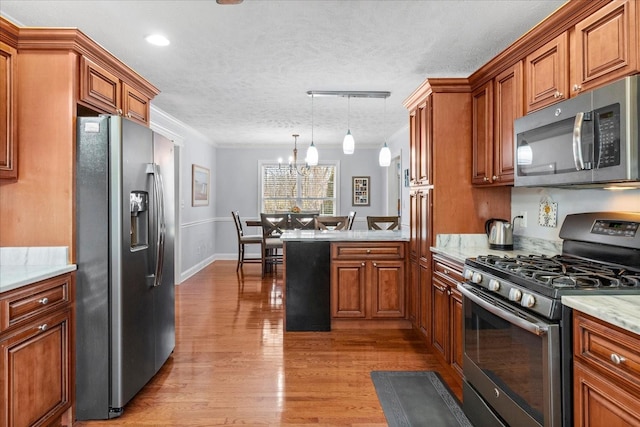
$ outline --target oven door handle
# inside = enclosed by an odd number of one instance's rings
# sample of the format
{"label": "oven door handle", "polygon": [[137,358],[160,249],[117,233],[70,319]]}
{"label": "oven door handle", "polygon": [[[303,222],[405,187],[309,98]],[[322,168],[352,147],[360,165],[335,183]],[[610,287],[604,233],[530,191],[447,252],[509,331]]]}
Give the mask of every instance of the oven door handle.
{"label": "oven door handle", "polygon": [[464,284],[459,283],[456,288],[467,298],[481,307],[504,320],[521,328],[522,329],[539,336],[543,336],[547,333],[548,329],[547,325],[541,324],[533,323],[510,312],[499,308],[476,295],[467,289]]}

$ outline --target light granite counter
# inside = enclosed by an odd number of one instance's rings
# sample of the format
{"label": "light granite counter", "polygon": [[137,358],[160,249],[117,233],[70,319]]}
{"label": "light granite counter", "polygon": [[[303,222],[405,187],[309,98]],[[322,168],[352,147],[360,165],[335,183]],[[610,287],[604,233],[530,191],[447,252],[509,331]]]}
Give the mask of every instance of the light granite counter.
{"label": "light granite counter", "polygon": [[633,333],[640,335],[640,295],[575,295],[573,296],[562,296],[562,303],[572,308]]}
{"label": "light granite counter", "polygon": [[490,249],[486,234],[440,234],[436,236],[436,246],[430,248],[433,252],[442,254],[454,259],[462,263],[468,258],[472,258],[482,255],[489,255],[513,257],[517,255],[522,255],[541,254],[549,256],[557,255],[561,253],[561,242],[557,242],[546,240],[514,236],[514,250],[502,250]]}
{"label": "light granite counter", "polygon": [[0,250],[0,293],[8,291],[69,272],[76,270],[76,265],[68,263],[68,247],[2,247]]}
{"label": "light granite counter", "polygon": [[281,240],[285,242],[290,241],[307,241],[311,242],[318,241],[349,242],[365,242],[388,241],[409,241],[410,237],[409,230],[402,230],[357,230],[345,231],[323,230],[287,230],[281,235]]}

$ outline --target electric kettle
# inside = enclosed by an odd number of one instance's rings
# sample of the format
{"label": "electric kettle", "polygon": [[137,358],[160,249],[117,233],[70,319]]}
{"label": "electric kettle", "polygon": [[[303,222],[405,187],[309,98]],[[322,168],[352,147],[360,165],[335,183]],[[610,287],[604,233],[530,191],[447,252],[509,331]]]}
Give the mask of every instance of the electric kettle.
{"label": "electric kettle", "polygon": [[486,221],[485,226],[485,231],[488,237],[488,241],[490,249],[507,250],[513,250],[513,225],[508,220],[493,218]]}

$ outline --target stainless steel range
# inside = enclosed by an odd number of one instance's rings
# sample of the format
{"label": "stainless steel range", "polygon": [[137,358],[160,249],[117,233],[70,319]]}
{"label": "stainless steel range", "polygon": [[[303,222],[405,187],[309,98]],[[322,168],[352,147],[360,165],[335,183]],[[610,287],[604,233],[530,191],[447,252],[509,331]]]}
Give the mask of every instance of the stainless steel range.
{"label": "stainless steel range", "polygon": [[560,232],[563,243],[562,254],[555,256],[533,255],[511,257],[481,256],[466,261],[464,271],[465,283],[457,285],[463,296],[463,307],[465,318],[464,343],[464,411],[474,424],[480,426],[572,427],[572,364],[571,309],[562,305],[562,295],[591,294],[640,294],[640,213],[599,212],[567,215]]}

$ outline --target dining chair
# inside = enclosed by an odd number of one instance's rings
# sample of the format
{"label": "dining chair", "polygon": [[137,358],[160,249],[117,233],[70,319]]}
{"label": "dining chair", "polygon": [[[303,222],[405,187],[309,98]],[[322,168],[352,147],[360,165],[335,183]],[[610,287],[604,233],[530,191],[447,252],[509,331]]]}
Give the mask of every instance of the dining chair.
{"label": "dining chair", "polygon": [[395,230],[400,228],[399,220],[399,216],[367,216],[367,224],[369,230]]}
{"label": "dining chair", "polygon": [[310,229],[312,230],[316,228],[315,219],[318,215],[317,213],[290,213],[290,229]]}
{"label": "dining chair", "polygon": [[231,211],[237,232],[238,244],[238,258],[236,272],[242,267],[244,263],[262,263],[262,257],[258,258],[252,257],[246,257],[245,246],[253,244],[262,245],[262,235],[257,234],[253,235],[245,235],[238,211]]}
{"label": "dining chair", "polygon": [[348,230],[352,230],[356,214],[356,211],[350,211],[348,217],[347,231]]}
{"label": "dining chair", "polygon": [[317,216],[315,219],[315,228],[319,230],[348,230],[348,216]]}
{"label": "dining chair", "polygon": [[261,213],[262,235],[262,278],[270,270],[275,271],[277,264],[282,264],[283,258],[283,243],[280,238],[283,232],[289,228],[289,214],[283,213],[279,213],[269,214]]}

